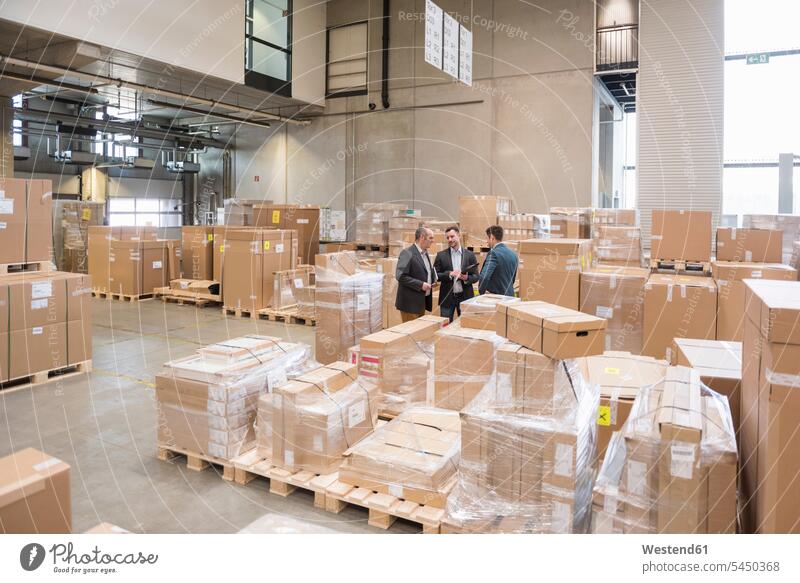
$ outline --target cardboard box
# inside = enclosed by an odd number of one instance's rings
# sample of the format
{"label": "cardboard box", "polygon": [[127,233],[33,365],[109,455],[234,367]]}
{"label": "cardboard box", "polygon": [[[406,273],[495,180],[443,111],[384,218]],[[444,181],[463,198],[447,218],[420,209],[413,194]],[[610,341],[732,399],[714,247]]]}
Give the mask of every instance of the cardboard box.
{"label": "cardboard box", "polygon": [[718,227],[716,235],[716,261],[782,263],[782,231],[767,229],[741,229],[729,227]]}
{"label": "cardboard box", "polygon": [[580,308],[582,312],[605,318],[608,322],[606,330],[605,350],[627,351],[636,354],[641,353],[643,345],[643,325],[645,285],[649,277],[649,270],[642,268],[596,266],[581,273],[580,286],[581,293]]}
{"label": "cardboard box", "polygon": [[427,315],[418,319],[400,324],[389,329],[379,331],[361,338],[359,344],[358,361],[358,374],[367,383],[376,385],[379,391],[378,410],[380,414],[398,415],[414,404],[426,404],[430,364],[433,354],[434,334],[449,321],[445,318]]}
{"label": "cardboard box", "polygon": [[467,328],[482,329],[495,331],[496,323],[496,305],[501,304],[508,305],[520,302],[519,298],[514,298],[507,296],[495,294],[482,294],[464,301],[460,304],[461,314],[459,321],[462,327]]}
{"label": "cardboard box", "polygon": [[4,224],[4,228],[0,230],[0,263],[26,263],[26,244],[27,228],[26,215],[27,191],[28,186],[27,181],[21,179],[5,178],[0,181],[0,191],[4,192],[0,200],[0,220]]}
{"label": "cardboard box", "polygon": [[358,269],[358,261],[355,252],[347,251],[334,253],[318,254],[315,258],[315,268],[318,280],[334,280],[355,274]]}
{"label": "cardboard box", "polygon": [[483,389],[484,385],[491,380],[495,369],[495,351],[505,341],[491,330],[479,330],[463,328],[457,321],[437,331],[434,343],[434,404],[438,407],[455,410],[461,410]]}
{"label": "cardboard box", "polygon": [[783,252],[782,263],[789,263],[792,253],[793,243],[800,239],[800,216],[796,215],[786,214],[769,215],[763,214],[745,214],[743,217],[743,227],[748,229],[775,230],[781,231],[783,235],[782,240],[782,248]]}
{"label": "cardboard box", "polygon": [[357,366],[348,363],[336,362],[304,374],[276,388],[273,397],[273,464],[291,471],[306,470],[315,473],[326,474],[335,471],[342,462],[345,451],[372,432],[377,422],[377,388],[364,385],[357,381]]}
{"label": "cardboard box", "polygon": [[201,280],[210,280],[214,279],[213,250],[214,237],[212,226],[183,226],[181,230],[182,235],[181,244],[182,276],[190,279]]}
{"label": "cardboard box", "polygon": [[254,209],[256,216],[256,226],[276,229],[297,231],[298,249],[298,258],[302,264],[312,264],[316,255],[320,252],[319,246],[320,234],[320,207],[308,205],[270,204],[268,205],[256,205]]}
{"label": "cardboard box", "polygon": [[642,262],[641,229],[635,226],[619,226],[595,225],[593,229],[593,257],[598,264],[624,266],[640,267]]}
{"label": "cardboard box", "polygon": [[428,506],[442,508],[454,484],[458,465],[460,445],[460,421],[458,413],[442,409],[419,407],[412,407],[345,452],[345,461],[339,471],[339,480],[345,483],[394,496],[401,499]]}
{"label": "cardboard box", "polygon": [[[397,258],[391,256],[390,258],[378,259],[375,272],[384,274],[382,296],[382,327],[386,329],[403,322],[400,313],[395,306],[398,284],[396,277]],[[433,298],[434,312],[438,310],[438,296]]]}
{"label": "cardboard box", "polygon": [[583,207],[550,207],[550,238],[589,239],[591,235],[592,209]]}
{"label": "cardboard box", "polygon": [[733,423],[734,433],[738,440],[741,423],[742,346],[740,342],[688,339],[675,339],[672,354],[672,364],[690,367],[699,373],[701,382],[711,389],[727,398]]}
{"label": "cardboard box", "polygon": [[659,260],[683,260],[691,262],[708,262],[711,258],[711,212],[707,211],[672,210],[652,210],[651,258]]}
{"label": "cardboard box", "polygon": [[502,196],[482,195],[474,196],[459,196],[459,224],[462,232],[480,240],[485,240],[485,231],[489,226],[497,224],[497,219],[499,215],[511,214],[512,210],[511,198]]}
{"label": "cardboard box", "polygon": [[634,401],[644,387],[653,386],[663,381],[666,375],[668,362],[645,356],[634,355],[627,352],[608,351],[601,355],[592,356],[578,359],[580,369],[585,379],[590,383],[598,386],[600,391],[600,402],[597,414],[597,450],[598,468],[603,459],[613,432],[621,430],[628,418]]}
{"label": "cardboard box", "polygon": [[169,267],[170,255],[167,241],[131,241],[111,240],[109,255],[110,267],[110,292],[133,296],[152,294],[155,287],[167,287],[169,280]]}
{"label": "cardboard box", "polygon": [[517,344],[508,342],[503,344],[497,348],[496,383],[498,394],[509,394],[513,410],[526,415],[552,416],[556,414],[562,414],[564,408],[574,406],[574,397],[571,393],[566,396],[570,402],[566,404],[565,395],[557,394],[556,377],[557,361]]}
{"label": "cardboard box", "polygon": [[93,289],[104,292],[110,291],[110,254],[112,235],[111,227],[91,226],[88,229],[87,241],[88,239],[88,271],[91,276],[92,280]]}
{"label": "cardboard box", "polygon": [[27,232],[25,247],[26,262],[35,262],[40,261],[49,262],[53,260],[53,247],[52,224],[53,220],[52,201],[52,182],[48,180],[29,180],[27,190],[26,228]]}
{"label": "cardboard box", "polygon": [[745,280],[745,303],[747,311],[743,348],[741,431],[743,512],[745,532],[770,533],[800,532],[800,526],[796,518],[800,512],[800,483],[797,478],[800,467],[800,435],[796,430],[800,416],[800,401],[797,394],[797,380],[800,375],[800,325],[800,283],[774,280]]}
{"label": "cardboard box", "polygon": [[779,263],[775,264],[759,263],[737,263],[722,261],[717,261],[712,264],[712,274],[718,288],[717,335],[717,339],[722,340],[741,341],[743,337],[745,312],[744,297],[744,279],[752,279],[797,280],[797,271],[790,267]]}
{"label": "cardboard box", "polygon": [[578,310],[580,303],[580,271],[592,265],[591,239],[534,239],[519,242],[520,267],[519,272],[519,297],[524,300],[539,300]]}
{"label": "cardboard box", "polygon": [[636,226],[638,222],[637,209],[599,208],[594,208],[592,214],[592,224],[596,226],[602,225],[619,226]]}
{"label": "cardboard box", "polygon": [[601,318],[559,306],[542,302],[534,301],[508,305],[498,304],[497,309],[497,333],[534,351],[539,352],[551,358],[563,359],[602,353],[604,349],[606,320]]}
{"label": "cardboard box", "polygon": [[548,238],[550,235],[550,215],[517,213],[518,214],[498,215],[498,225],[504,228],[504,241],[519,241],[537,238]]}
{"label": "cardboard box", "polygon": [[716,331],[717,287],[710,277],[688,276],[680,276],[652,273],[645,286],[644,325],[644,341],[642,354],[671,360],[672,339],[679,338],[715,339]]}
{"label": "cardboard box", "polygon": [[47,454],[32,448],[27,448],[0,459],[0,531],[4,534],[70,534],[72,527],[72,515],[70,477],[70,466],[64,462]]}

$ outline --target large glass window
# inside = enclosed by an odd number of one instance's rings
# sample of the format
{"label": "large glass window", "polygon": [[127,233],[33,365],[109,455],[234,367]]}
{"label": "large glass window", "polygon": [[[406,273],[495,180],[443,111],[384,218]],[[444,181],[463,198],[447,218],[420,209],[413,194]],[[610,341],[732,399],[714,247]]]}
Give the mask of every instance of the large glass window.
{"label": "large glass window", "polygon": [[367,91],[367,58],[368,26],[367,22],[360,22],[329,29],[327,39],[327,96],[365,95]]}
{"label": "large glass window", "polygon": [[291,0],[247,0],[245,41],[245,80],[247,84],[263,89],[287,94],[291,77]]}
{"label": "large glass window", "polygon": [[173,199],[149,198],[117,197],[110,197],[109,202],[109,226],[140,226],[173,227],[181,226],[182,216],[179,203]]}

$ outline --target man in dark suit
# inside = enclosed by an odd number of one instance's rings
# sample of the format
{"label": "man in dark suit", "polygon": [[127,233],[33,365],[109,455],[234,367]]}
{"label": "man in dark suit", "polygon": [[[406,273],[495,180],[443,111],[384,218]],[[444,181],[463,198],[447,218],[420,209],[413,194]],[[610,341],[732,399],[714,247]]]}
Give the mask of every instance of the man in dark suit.
{"label": "man in dark suit", "polygon": [[415,243],[401,252],[398,258],[396,273],[396,278],[399,282],[395,305],[401,313],[402,322],[413,320],[424,315],[425,311],[432,311],[432,288],[437,279],[436,272],[427,251],[433,241],[433,231],[427,228],[421,227],[416,230],[415,237]]}
{"label": "man in dark suit", "polygon": [[479,293],[491,293],[509,296],[513,297],[515,295],[513,287],[518,267],[518,258],[515,252],[510,249],[503,243],[503,228],[497,225],[486,228],[488,244],[491,249],[485,260],[480,274]]}
{"label": "man in dark suit", "polygon": [[436,256],[434,267],[440,282],[439,297],[440,313],[442,317],[447,317],[452,323],[455,313],[461,315],[460,303],[464,300],[474,297],[473,284],[478,281],[478,265],[477,260],[473,252],[463,248],[460,242],[460,232],[458,227],[450,226],[445,233],[450,248],[440,251]]}

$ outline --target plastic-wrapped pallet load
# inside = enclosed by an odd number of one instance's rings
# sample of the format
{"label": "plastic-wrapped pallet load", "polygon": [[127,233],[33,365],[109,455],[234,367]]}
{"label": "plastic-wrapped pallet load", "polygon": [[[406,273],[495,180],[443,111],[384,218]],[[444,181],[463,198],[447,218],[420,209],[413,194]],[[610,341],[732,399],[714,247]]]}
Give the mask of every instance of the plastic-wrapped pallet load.
{"label": "plastic-wrapped pallet load", "polygon": [[507,214],[499,215],[497,224],[504,228],[504,241],[518,241],[535,238],[547,238],[550,234],[550,215],[518,213],[516,214]]}
{"label": "plastic-wrapped pallet load", "polygon": [[754,229],[770,229],[782,231],[782,247],[783,263],[789,263],[792,255],[794,242],[800,240],[800,216],[780,214],[775,215],[757,214],[745,214],[743,217],[743,227]]}
{"label": "plastic-wrapped pallet load", "polygon": [[507,305],[521,302],[520,298],[515,298],[503,295],[495,294],[479,295],[464,301],[460,304],[461,312],[461,316],[458,321],[463,328],[481,329],[495,331],[496,327],[496,313],[498,305]]}
{"label": "plastic-wrapped pallet load", "polygon": [[356,239],[358,243],[370,245],[387,246],[389,242],[389,222],[392,217],[404,216],[409,217],[417,217],[421,214],[419,210],[409,209],[404,205],[389,203],[365,203],[357,205],[356,212]]}
{"label": "plastic-wrapped pallet load", "polygon": [[641,389],[623,429],[613,435],[594,489],[593,502],[593,533],[734,533],[736,529],[737,509],[736,501],[737,453],[730,411],[726,399],[702,385],[697,372],[685,367],[669,367],[664,381],[654,386]]}
{"label": "plastic-wrapped pallet load", "polygon": [[315,358],[321,363],[325,364],[346,359],[348,349],[359,342],[362,337],[382,329],[383,316],[382,293],[385,274],[359,271],[355,253],[351,252],[316,255],[316,267],[315,306],[317,317]]}
{"label": "plastic-wrapped pallet load", "polygon": [[356,366],[345,362],[335,362],[300,375],[288,382],[277,387],[272,397],[272,464],[290,471],[304,470],[320,474],[326,474],[335,471],[341,463],[345,452],[373,431],[377,422],[377,387],[363,383],[358,379]]}
{"label": "plastic-wrapped pallet load", "polygon": [[422,317],[361,338],[357,358],[359,376],[365,383],[377,385],[380,394],[378,409],[380,414],[397,415],[413,404],[426,404],[434,347],[435,333],[447,323],[448,319],[430,315]]}
{"label": "plastic-wrapped pallet load", "polygon": [[297,291],[306,288],[310,285],[314,285],[315,278],[314,271],[314,266],[308,265],[301,265],[294,269],[284,270],[274,272],[272,307],[277,310],[296,309],[299,301],[297,296],[303,294],[296,294]]}
{"label": "plastic-wrapped pallet load", "polygon": [[550,207],[550,238],[556,238],[579,239],[589,239],[591,236],[592,212],[592,208],[576,207]]}
{"label": "plastic-wrapped pallet load", "polygon": [[228,461],[255,446],[254,422],[259,397],[272,391],[274,387],[286,381],[288,376],[309,366],[310,347],[303,344],[284,342],[274,337],[252,335],[235,338],[199,349],[195,355],[166,363],[163,372],[156,376],[156,392],[159,419],[158,442],[163,447],[174,447]]}
{"label": "plastic-wrapped pallet load", "polygon": [[[596,425],[595,420],[598,401],[597,387],[585,382],[574,360],[553,360],[523,348],[527,363],[504,369],[499,366],[495,377],[461,413],[461,456],[456,487],[448,499],[442,531],[453,533],[583,533],[589,530],[595,454]],[[534,372],[537,382],[526,386],[534,392],[519,393],[520,367]]]}
{"label": "plastic-wrapped pallet load", "polygon": [[482,330],[465,328],[458,321],[436,332],[434,343],[434,404],[439,407],[455,410],[461,410],[479,393],[486,383],[490,381],[495,370],[496,359],[495,355],[497,348],[506,341],[492,330]]}
{"label": "plastic-wrapped pallet load", "polygon": [[594,261],[598,264],[607,265],[641,267],[642,261],[641,228],[636,226],[617,226],[595,225],[593,229],[593,251]]}
{"label": "plastic-wrapped pallet load", "polygon": [[596,266],[582,273],[580,284],[580,308],[582,312],[605,318],[608,322],[606,336],[606,349],[628,351],[635,354],[641,353],[643,346],[643,337],[642,332],[644,313],[645,286],[649,276],[649,270],[636,267],[624,267]]}
{"label": "plastic-wrapped pallet load", "polygon": [[428,407],[412,407],[364,439],[345,453],[345,460],[339,471],[339,481],[428,506],[443,508],[448,495],[454,486],[460,451],[460,421],[458,412]]}
{"label": "plastic-wrapped pallet load", "polygon": [[398,284],[396,277],[397,257],[391,257],[378,260],[376,270],[384,275],[382,290],[382,325],[385,330],[402,322],[400,313],[395,306]]}

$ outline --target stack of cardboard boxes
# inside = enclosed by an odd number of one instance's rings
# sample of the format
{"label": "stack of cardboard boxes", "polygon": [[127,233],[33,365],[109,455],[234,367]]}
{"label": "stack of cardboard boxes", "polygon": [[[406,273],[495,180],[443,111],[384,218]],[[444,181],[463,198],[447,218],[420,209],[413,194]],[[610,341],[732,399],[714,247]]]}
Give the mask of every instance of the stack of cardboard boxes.
{"label": "stack of cardboard boxes", "polygon": [[636,226],[638,222],[637,210],[633,209],[605,208],[595,208],[592,212],[592,226],[593,230],[600,226]]}
{"label": "stack of cardboard boxes", "polygon": [[580,305],[580,281],[581,271],[591,266],[591,239],[533,239],[519,242],[518,251],[520,260],[519,279],[519,297],[525,300],[538,300],[560,305],[577,310]]}
{"label": "stack of cardboard boxes", "polygon": [[255,226],[272,229],[296,231],[297,245],[297,253],[300,263],[307,264],[313,264],[314,257],[319,253],[320,229],[320,210],[319,206],[304,205],[272,204],[254,205],[255,221]]}
{"label": "stack of cardboard boxes", "polygon": [[486,239],[485,232],[489,226],[497,224],[499,215],[507,215],[512,213],[511,199],[505,196],[483,195],[476,196],[459,196],[459,222],[462,233],[462,245],[467,246],[483,246]]}
{"label": "stack of cardboard boxes", "polygon": [[497,309],[497,328],[510,340],[497,350],[497,366],[492,379],[461,413],[461,457],[456,488],[448,499],[443,532],[587,532],[589,525],[592,482],[595,464],[596,418],[599,397],[596,386],[586,382],[574,357],[602,352],[604,320],[544,302],[524,302],[517,304],[499,305]]}
{"label": "stack of cardboard boxes", "polygon": [[623,429],[613,435],[595,486],[593,501],[593,531],[600,533],[735,533],[737,518],[736,480],[737,476],[737,452],[730,412],[726,400],[703,385],[697,372],[685,367],[669,367],[664,380],[656,386],[641,388]]}
{"label": "stack of cardboard boxes", "polygon": [[158,409],[158,440],[159,446],[230,460],[256,446],[254,424],[259,397],[269,393],[294,370],[302,370],[310,358],[310,346],[285,342],[277,338],[252,335],[232,339],[198,349],[195,355],[166,363],[163,372],[156,376],[156,394]]}
{"label": "stack of cardboard boxes", "polygon": [[504,228],[504,240],[509,241],[520,241],[528,239],[541,238],[545,238],[549,237],[550,231],[550,215],[518,213],[516,214],[507,214],[499,215],[497,224]]}
{"label": "stack of cardboard boxes", "polygon": [[707,211],[669,210],[652,210],[651,258],[651,262],[666,261],[681,261],[695,263],[708,263],[711,258],[711,213]]}
{"label": "stack of cardboard boxes", "polygon": [[398,284],[396,277],[397,260],[396,256],[378,260],[376,271],[378,273],[383,274],[382,287],[382,326],[385,330],[402,322],[400,313],[395,306]]}
{"label": "stack of cardboard boxes", "polygon": [[103,224],[105,213],[105,203],[82,201],[60,201],[61,219],[61,237],[62,245],[56,247],[56,261],[60,270],[77,273],[88,273],[88,227],[93,226],[98,226]]}
{"label": "stack of cardboard boxes", "polygon": [[420,210],[408,209],[405,205],[388,203],[366,203],[357,205],[356,212],[356,240],[359,244],[389,247],[389,222],[392,217],[421,217]]}
{"label": "stack of cardboard boxes", "polygon": [[794,242],[800,240],[800,216],[780,214],[776,215],[754,214],[745,214],[743,217],[743,228],[748,229],[769,230],[773,231],[777,230],[782,232],[782,263],[788,264],[791,260]]}
{"label": "stack of cardboard boxes", "polygon": [[[310,287],[314,288],[315,282],[314,265],[301,265],[296,268],[274,272],[272,306],[276,310],[286,310],[299,311],[299,301],[303,302],[303,311],[306,317],[313,318],[314,314],[308,312],[308,294],[303,291]],[[311,301],[312,307],[315,300],[312,293]]]}
{"label": "stack of cardboard boxes", "polygon": [[746,280],[745,299],[746,320],[743,341],[741,430],[742,490],[744,531],[758,533],[800,533],[800,430],[800,390],[800,283],[786,281]]}
{"label": "stack of cardboard boxes", "polygon": [[413,405],[427,403],[431,364],[433,358],[435,333],[447,323],[447,319],[435,316],[427,315],[418,319],[400,324],[384,330],[362,337],[356,357],[359,377],[367,384],[376,384],[379,393],[378,412],[383,415],[396,416]]}
{"label": "stack of cardboard boxes", "polygon": [[384,274],[371,272],[360,271],[354,251],[317,255],[315,264],[316,286],[315,296],[317,321],[316,332],[316,357],[319,362],[326,364],[340,360],[347,360],[347,350],[358,343],[362,337],[382,329],[383,317],[383,299]]}
{"label": "stack of cardboard boxes", "polygon": [[0,264],[48,263],[52,261],[53,238],[52,233],[52,184],[50,180],[29,180],[6,178],[0,180],[0,223],[3,227],[0,231]]}
{"label": "stack of cardboard boxes", "polygon": [[601,224],[592,226],[594,262],[604,265],[640,267],[642,262],[641,229],[637,226],[614,226]]}
{"label": "stack of cardboard boxes", "polygon": [[345,452],[345,460],[339,471],[339,481],[372,491],[387,494],[422,505],[442,508],[455,482],[456,471],[459,463],[460,443],[460,420],[457,412],[427,407],[412,407]]}
{"label": "stack of cardboard boxes", "polygon": [[260,310],[271,307],[273,302],[275,271],[294,269],[297,264],[297,245],[296,230],[277,230],[256,228],[247,230],[234,230],[226,232],[223,247],[224,258],[221,272],[223,300],[225,308],[254,314]]}
{"label": "stack of cardboard boxes", "polygon": [[414,243],[414,235],[416,231],[424,222],[421,217],[413,216],[398,216],[396,217],[391,217],[388,222],[388,228],[389,257],[397,257],[404,248],[409,246],[408,237],[411,237],[411,243]]}
{"label": "stack of cardboard boxes", "polygon": [[591,238],[592,217],[593,212],[591,208],[576,207],[550,207],[550,237],[555,238],[578,239],[587,239]]}
{"label": "stack of cardboard boxes", "polygon": [[373,431],[377,422],[377,387],[365,385],[357,378],[357,369],[355,365],[343,362],[334,362],[300,375],[277,387],[272,396],[272,464],[291,472],[305,470],[313,473],[326,474],[336,471],[343,460],[344,453]]}
{"label": "stack of cardboard boxes", "polygon": [[214,280],[213,226],[183,226],[181,230],[182,238],[181,249],[182,271],[182,277],[197,280]]}

